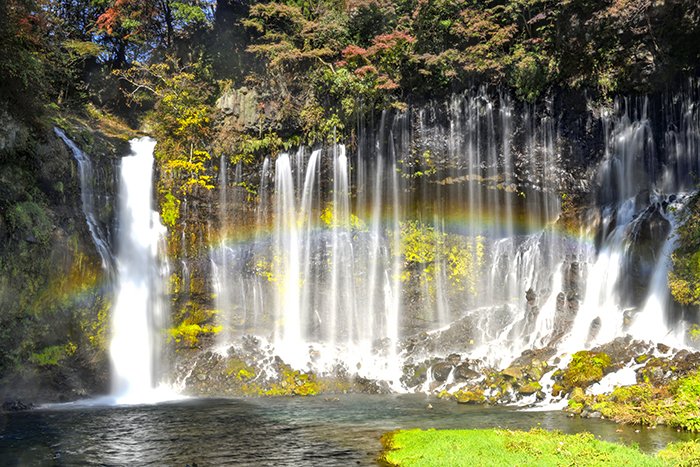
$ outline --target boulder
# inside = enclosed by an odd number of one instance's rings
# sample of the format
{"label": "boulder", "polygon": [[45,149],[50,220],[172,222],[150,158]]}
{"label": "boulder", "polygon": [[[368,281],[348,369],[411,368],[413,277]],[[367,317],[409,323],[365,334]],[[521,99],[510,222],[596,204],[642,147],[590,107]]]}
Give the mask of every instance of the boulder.
{"label": "boulder", "polygon": [[441,362],[436,364],[431,367],[431,372],[432,376],[435,381],[444,382],[447,380],[454,367],[451,363],[445,362]]}
{"label": "boulder", "polygon": [[534,381],[519,387],[516,391],[521,395],[530,395],[541,391],[542,387],[540,383],[536,381]]}

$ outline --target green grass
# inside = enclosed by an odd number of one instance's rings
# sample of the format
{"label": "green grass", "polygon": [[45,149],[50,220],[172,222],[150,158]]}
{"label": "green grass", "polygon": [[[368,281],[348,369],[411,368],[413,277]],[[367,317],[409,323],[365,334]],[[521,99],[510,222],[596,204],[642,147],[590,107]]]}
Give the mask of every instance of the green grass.
{"label": "green grass", "polygon": [[656,456],[646,455],[636,448],[598,440],[590,433],[582,433],[571,435],[539,429],[534,429],[528,432],[491,429],[487,430],[405,430],[388,433],[382,437],[385,450],[379,461],[386,465],[409,466],[557,466],[643,466],[700,465],[700,450],[697,443],[674,443]]}

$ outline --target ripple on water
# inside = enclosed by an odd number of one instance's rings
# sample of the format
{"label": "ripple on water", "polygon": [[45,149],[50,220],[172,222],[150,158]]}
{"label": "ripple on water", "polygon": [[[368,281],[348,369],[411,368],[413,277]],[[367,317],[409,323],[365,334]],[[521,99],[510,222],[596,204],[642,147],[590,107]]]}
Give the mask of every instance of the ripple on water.
{"label": "ripple on water", "polygon": [[[9,464],[30,465],[54,464],[65,465],[91,464],[114,465],[182,465],[196,463],[200,466],[229,464],[248,465],[345,466],[351,464],[372,465],[380,449],[379,437],[383,432],[399,428],[495,428],[528,429],[535,426],[569,432],[590,431],[606,440],[638,444],[644,450],[655,451],[671,441],[692,437],[669,429],[641,430],[638,434],[632,427],[622,427],[605,421],[571,418],[561,412],[524,412],[513,409],[464,406],[448,401],[428,399],[424,396],[383,396],[349,395],[336,398],[291,398],[228,400],[189,400],[146,406],[61,406],[5,415],[0,421],[0,458]],[[429,401],[433,409],[425,408]]]}

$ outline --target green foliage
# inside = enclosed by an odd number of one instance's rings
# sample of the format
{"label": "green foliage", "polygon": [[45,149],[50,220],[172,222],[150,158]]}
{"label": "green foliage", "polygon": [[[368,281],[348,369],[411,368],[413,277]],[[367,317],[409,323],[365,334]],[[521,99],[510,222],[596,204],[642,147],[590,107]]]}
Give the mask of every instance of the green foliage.
{"label": "green foliage", "polygon": [[697,324],[693,324],[691,328],[688,330],[688,334],[691,340],[691,341],[696,342],[700,341],[700,326]]}
{"label": "green foliage", "polygon": [[48,48],[43,35],[47,32],[41,28],[40,23],[28,20],[37,6],[35,1],[7,0],[0,3],[0,77],[0,105],[7,103],[7,107],[21,115],[28,110],[30,114],[42,105],[42,101],[46,96],[48,89],[46,78],[46,64],[42,58]]}
{"label": "green foliage", "polygon": [[661,460],[671,465],[686,467],[688,467],[700,465],[700,443],[696,440],[670,443],[663,449],[657,453],[657,457]]}
{"label": "green foliage", "polygon": [[284,147],[283,139],[275,132],[270,132],[260,137],[243,134],[238,142],[236,150],[230,161],[235,164],[239,162],[250,163],[265,156],[274,155]]}
{"label": "green foliage", "polygon": [[168,227],[174,227],[176,223],[179,218],[180,212],[180,202],[171,192],[166,192],[164,196],[164,200],[161,204],[161,218],[164,225]]}
{"label": "green foliage", "polygon": [[351,213],[348,219],[341,220],[336,218],[336,212],[333,203],[329,203],[322,211],[320,215],[320,219],[325,226],[329,228],[341,228],[350,229],[358,231],[366,231],[368,226],[358,217],[355,214]]}
{"label": "green foliage", "polygon": [[587,396],[582,394],[575,401],[600,412],[603,416],[618,422],[654,426],[658,424],[664,424],[693,432],[700,432],[700,376],[697,371],[668,384],[655,385],[645,382],[629,386],[618,387],[609,395]]}
{"label": "green foliage", "polygon": [[545,67],[544,58],[533,52],[527,52],[520,48],[516,48],[514,56],[513,71],[511,75],[512,79],[512,84],[516,91],[516,95],[526,102],[534,102],[544,91],[548,83],[548,77]]}
{"label": "green foliage", "polygon": [[401,224],[400,239],[400,253],[406,262],[411,263],[425,264],[432,263],[435,259],[436,249],[440,248],[444,242],[444,238],[436,232],[433,227],[416,221],[406,221]]}
{"label": "green foliage", "polygon": [[686,430],[694,432],[700,432],[700,373],[696,372],[673,382],[669,389],[673,396],[675,405],[672,410],[673,415],[670,421],[671,425],[680,427]]}
{"label": "green foliage", "polygon": [[381,438],[385,449],[380,460],[389,465],[414,466],[435,466],[442,465],[461,466],[484,465],[533,465],[548,466],[563,465],[594,466],[609,465],[661,466],[665,464],[658,459],[641,453],[640,449],[597,440],[591,433],[565,434],[556,431],[551,432],[540,429],[533,429],[529,432],[495,429],[485,430],[403,430],[386,434]]}
{"label": "green foliage", "polygon": [[[478,274],[484,263],[485,250],[483,237],[470,238],[436,231],[432,226],[416,221],[401,222],[399,253],[404,259],[405,267],[401,277],[402,282],[407,282],[416,277],[423,286],[427,286],[430,293],[434,294],[434,278],[445,271],[454,291],[459,292],[466,291],[475,296]],[[437,261],[438,251],[445,258],[444,262]]]}
{"label": "green foliage", "polygon": [[167,192],[174,188],[183,196],[198,190],[209,190],[213,188],[209,164],[211,157],[207,147],[211,132],[211,90],[207,84],[210,69],[202,60],[186,65],[171,56],[165,61],[149,65],[136,63],[129,69],[116,71],[117,75],[134,86],[134,90],[129,93],[130,98],[141,103],[155,101],[155,107],[148,120],[158,141],[156,149],[156,157],[164,172],[162,191]]}
{"label": "green foliage", "polygon": [[77,348],[72,342],[64,345],[57,345],[46,347],[39,353],[33,353],[30,358],[31,362],[39,366],[57,366],[65,358],[74,354]]}
{"label": "green foliage", "polygon": [[199,338],[201,334],[215,334],[221,331],[222,327],[208,324],[204,325],[182,321],[177,327],[168,329],[168,337],[177,343],[183,343],[190,347],[195,347],[199,342]]}
{"label": "green foliage", "polygon": [[211,323],[217,311],[205,309],[194,302],[190,301],[183,305],[176,318],[177,326],[172,328],[168,329],[167,333],[170,340],[178,344],[182,344],[189,347],[195,347],[199,345],[199,339],[202,335],[219,333],[223,328],[219,325],[215,325]]}
{"label": "green foliage", "polygon": [[668,281],[672,296],[679,303],[686,305],[700,305],[700,195],[695,195],[688,203],[687,207],[679,215],[682,223],[678,230],[677,248],[672,255],[672,269],[669,273]]}

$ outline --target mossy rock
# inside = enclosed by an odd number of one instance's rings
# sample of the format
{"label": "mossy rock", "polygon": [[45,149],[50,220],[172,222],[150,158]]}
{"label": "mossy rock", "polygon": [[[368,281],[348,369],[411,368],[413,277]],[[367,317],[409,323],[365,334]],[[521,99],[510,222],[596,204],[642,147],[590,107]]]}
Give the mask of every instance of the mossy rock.
{"label": "mossy rock", "polygon": [[612,365],[610,357],[606,354],[602,352],[581,351],[574,354],[571,361],[562,375],[562,386],[567,389],[577,388],[584,388],[600,381]]}
{"label": "mossy rock", "polygon": [[522,395],[530,395],[536,393],[542,389],[542,387],[540,383],[536,381],[525,384],[519,388],[518,389],[518,393]]}
{"label": "mossy rock", "polygon": [[523,372],[521,368],[517,367],[508,367],[501,372],[501,374],[507,377],[511,378],[515,380],[519,380],[523,376]]}
{"label": "mossy rock", "polygon": [[460,404],[483,404],[486,400],[483,391],[479,389],[473,389],[471,390],[460,390],[454,394],[455,400]]}

